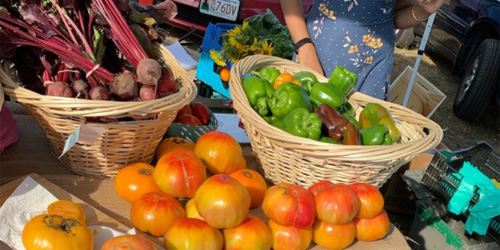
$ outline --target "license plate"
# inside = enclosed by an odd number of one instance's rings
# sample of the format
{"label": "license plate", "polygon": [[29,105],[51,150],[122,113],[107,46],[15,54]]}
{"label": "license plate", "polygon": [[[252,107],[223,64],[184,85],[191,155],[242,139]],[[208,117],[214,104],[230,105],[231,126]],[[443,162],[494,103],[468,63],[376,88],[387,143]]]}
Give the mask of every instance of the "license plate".
{"label": "license plate", "polygon": [[240,0],[200,0],[199,12],[210,15],[229,20],[236,21],[238,15],[240,4]]}

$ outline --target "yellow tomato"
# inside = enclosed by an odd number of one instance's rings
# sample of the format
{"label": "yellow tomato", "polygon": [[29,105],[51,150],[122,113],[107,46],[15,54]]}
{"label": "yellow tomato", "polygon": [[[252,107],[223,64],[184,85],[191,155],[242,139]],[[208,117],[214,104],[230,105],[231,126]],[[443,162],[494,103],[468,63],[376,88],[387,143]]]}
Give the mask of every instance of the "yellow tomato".
{"label": "yellow tomato", "polygon": [[93,249],[93,237],[90,229],[85,226],[82,222],[75,219],[65,218],[59,215],[38,215],[29,221],[25,226],[22,233],[22,240],[24,247],[28,250],[45,250],[68,249],[91,250]]}
{"label": "yellow tomato", "polygon": [[220,231],[210,226],[204,221],[191,218],[185,218],[175,221],[165,234],[165,245],[167,250],[186,250],[190,249],[203,250],[223,250],[223,237]]}
{"label": "yellow tomato", "polygon": [[53,215],[60,215],[67,218],[79,219],[80,221],[85,222],[86,218],[83,208],[79,205],[71,201],[67,200],[59,200],[50,204],[47,209],[48,214]]}

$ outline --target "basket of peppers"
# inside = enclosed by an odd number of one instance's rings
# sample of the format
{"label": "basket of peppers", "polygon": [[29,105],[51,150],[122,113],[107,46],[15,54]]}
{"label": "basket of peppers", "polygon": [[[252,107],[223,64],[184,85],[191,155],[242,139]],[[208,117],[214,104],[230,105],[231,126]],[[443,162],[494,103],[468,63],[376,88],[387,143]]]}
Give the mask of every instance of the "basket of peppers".
{"label": "basket of peppers", "polygon": [[292,61],[270,56],[257,55],[248,57],[234,65],[231,72],[230,88],[234,107],[244,125],[253,148],[266,178],[274,183],[289,182],[307,187],[321,180],[346,183],[365,182],[381,187],[399,167],[408,162],[415,156],[439,145],[443,135],[441,127],[429,119],[403,106],[377,99],[353,90],[358,76],[341,66],[336,67],[328,79]]}

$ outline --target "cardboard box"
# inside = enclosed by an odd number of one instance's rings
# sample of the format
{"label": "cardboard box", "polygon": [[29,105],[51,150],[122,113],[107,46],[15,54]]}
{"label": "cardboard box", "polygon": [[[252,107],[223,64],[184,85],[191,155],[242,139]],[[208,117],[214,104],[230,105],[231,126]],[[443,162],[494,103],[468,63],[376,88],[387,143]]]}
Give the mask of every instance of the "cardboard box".
{"label": "cardboard box", "polygon": [[[446,98],[446,95],[442,92],[430,82],[417,72],[415,79],[408,102],[407,107],[416,112],[430,118],[433,114]],[[390,102],[402,105],[406,94],[413,70],[413,67],[408,66],[396,79],[391,85],[389,96],[389,100]]]}

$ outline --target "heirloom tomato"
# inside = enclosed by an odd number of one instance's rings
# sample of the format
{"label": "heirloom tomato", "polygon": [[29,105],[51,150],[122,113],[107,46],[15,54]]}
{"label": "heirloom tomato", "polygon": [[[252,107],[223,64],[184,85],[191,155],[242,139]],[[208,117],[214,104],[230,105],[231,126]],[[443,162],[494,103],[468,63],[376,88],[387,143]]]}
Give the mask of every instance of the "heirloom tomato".
{"label": "heirloom tomato", "polygon": [[236,180],[229,176],[224,174],[217,174],[207,179],[199,188],[195,195],[194,200],[197,211],[205,220],[210,226],[217,228],[230,228],[239,225],[246,217],[249,211],[251,201],[250,196],[245,187]]}
{"label": "heirloom tomato", "polygon": [[273,250],[306,250],[311,243],[312,239],[312,227],[301,229],[291,226],[282,226],[271,220],[269,220],[268,223],[271,233],[273,237]]}
{"label": "heirloom tomato", "polygon": [[167,138],[162,140],[158,146],[157,149],[156,156],[156,160],[158,160],[164,155],[172,151],[179,149],[184,149],[189,150],[194,152],[195,145],[196,144],[191,141],[187,139],[180,137],[169,137]]}
{"label": "heirloom tomato", "polygon": [[196,143],[195,150],[195,154],[203,161],[210,173],[217,174],[223,173],[225,174],[229,174],[240,168],[246,168],[246,161],[244,165],[241,161],[244,159],[240,145],[232,136],[224,132],[218,131],[210,131],[201,136]]}
{"label": "heirloom tomato", "polygon": [[338,183],[334,184],[332,188],[323,190],[317,192],[315,196],[315,205],[317,218],[323,221],[336,225],[344,224],[350,221],[354,218],[358,211],[359,207],[359,203],[355,192],[348,186],[344,184]]}
{"label": "heirloom tomato", "polygon": [[144,194],[151,192],[159,192],[160,190],[155,182],[153,177],[154,167],[146,163],[138,162],[136,163],[132,163],[124,167],[119,171],[115,177],[114,182],[115,189],[118,195],[129,202],[133,202],[140,198]]}
{"label": "heirloom tomato", "polygon": [[47,208],[47,213],[51,215],[60,215],[66,218],[78,219],[79,220],[85,224],[86,218],[83,208],[79,205],[71,201],[67,200],[59,200],[50,204]]}
{"label": "heirloom tomato", "polygon": [[313,236],[313,242],[320,246],[330,249],[343,249],[347,247],[354,241],[355,237],[355,227],[352,221],[350,221],[344,224],[336,225],[332,224],[316,219],[312,226]]}
{"label": "heirloom tomato", "polygon": [[315,217],[314,202],[314,198],[311,192],[300,186],[286,183],[280,183],[269,188],[265,194],[264,200],[261,208],[268,218],[281,225],[286,226],[293,226],[299,228],[307,228],[311,226]]}
{"label": "heirloom tomato", "polygon": [[349,185],[357,195],[360,206],[357,215],[356,213],[356,218],[372,218],[378,215],[383,210],[384,204],[384,199],[382,195],[378,189],[372,185],[367,183],[356,183]]}
{"label": "heirloom tomato", "polygon": [[183,208],[177,200],[166,194],[159,192],[152,192],[144,195],[139,199],[132,203],[130,214],[132,224],[140,231],[149,233],[152,235],[157,237],[163,235],[172,224],[177,220],[185,217],[185,212]]}
{"label": "heirloom tomato", "polygon": [[209,123],[210,117],[211,116],[210,113],[209,109],[202,103],[200,102],[194,102],[191,106],[193,116],[200,120],[203,125],[207,125]]}
{"label": "heirloom tomato", "polygon": [[197,219],[204,220],[198,212],[196,208],[194,203],[194,199],[191,199],[186,203],[185,208],[186,218],[192,218]]}
{"label": "heirloom tomato", "polygon": [[374,241],[382,238],[389,232],[390,228],[390,222],[387,214],[384,209],[380,214],[374,217],[369,219],[365,218],[356,218],[353,220],[356,230],[356,239],[363,241]]}
{"label": "heirloom tomato", "polygon": [[193,249],[200,250],[219,250],[223,249],[223,237],[220,231],[210,226],[204,221],[191,218],[185,218],[176,221],[168,230],[164,236],[166,249],[169,250],[189,250]]}
{"label": "heirloom tomato", "polygon": [[160,190],[176,198],[192,198],[201,184],[206,180],[206,170],[204,165],[198,157],[191,151],[183,149],[179,149],[168,153],[158,160],[153,175],[154,179]]}
{"label": "heirloom tomato", "polygon": [[116,236],[108,240],[102,245],[101,250],[132,250],[136,249],[145,250],[157,250],[156,246],[148,239],[142,235],[119,235],[121,236]]}
{"label": "heirloom tomato", "polygon": [[93,250],[93,237],[90,229],[85,226],[82,222],[76,219],[68,218],[58,215],[46,215],[42,214],[34,217],[25,225],[22,234],[22,240],[24,247],[28,250],[41,250],[66,249]]}
{"label": "heirloom tomato", "polygon": [[265,180],[259,172],[249,169],[239,169],[229,175],[235,179],[243,185],[248,191],[250,195],[251,199],[251,203],[250,208],[255,208],[260,207],[262,203],[267,189],[267,185]]}
{"label": "heirloom tomato", "polygon": [[267,250],[271,249],[273,242],[273,238],[270,230],[266,223],[257,217],[252,215],[248,215],[238,226],[231,228],[223,230],[223,234],[225,243],[225,249],[230,250],[247,250]]}
{"label": "heirloom tomato", "polygon": [[319,191],[331,189],[334,185],[331,181],[327,180],[322,180],[310,186],[308,189],[313,195],[314,197]]}

